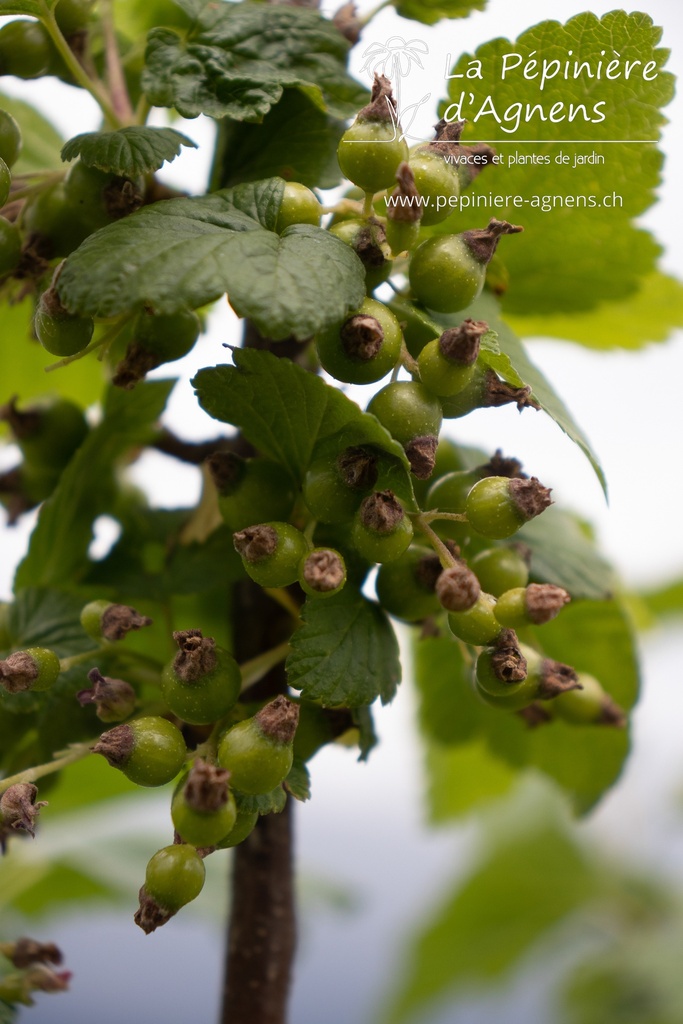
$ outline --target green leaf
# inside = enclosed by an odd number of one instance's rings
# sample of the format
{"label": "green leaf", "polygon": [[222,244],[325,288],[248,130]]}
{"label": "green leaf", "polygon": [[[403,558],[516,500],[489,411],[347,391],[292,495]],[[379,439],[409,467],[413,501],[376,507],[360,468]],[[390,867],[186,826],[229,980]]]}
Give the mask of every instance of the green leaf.
{"label": "green leaf", "polygon": [[166,162],[170,162],[180,154],[182,147],[198,148],[195,142],[176,130],[167,127],[129,126],[115,131],[82,133],[69,140],[61,149],[61,159],[68,162],[79,156],[83,164],[122,176],[133,177],[148,174],[157,170]]}
{"label": "green leaf", "polygon": [[677,579],[660,587],[642,592],[637,595],[639,599],[650,613],[657,618],[666,618],[683,614],[683,580]]}
{"label": "green leaf", "polygon": [[[42,395],[60,395],[73,400],[81,405],[91,404],[99,399],[102,389],[102,368],[95,358],[86,358],[75,361],[68,368],[50,373],[45,372],[46,366],[55,362],[55,356],[48,353],[33,337],[34,300],[30,298],[16,304],[3,303],[2,330],[0,334],[0,362],[3,368],[2,400],[16,394],[23,401]],[[7,433],[7,426],[4,422],[0,427],[0,433]],[[17,358],[17,351],[21,351],[21,358]]]}
{"label": "green leaf", "polygon": [[235,366],[221,365],[200,370],[193,382],[201,406],[214,418],[236,425],[259,451],[285,466],[296,479],[302,479],[309,465],[314,448],[320,441],[337,436],[341,445],[373,444],[400,461],[405,488],[410,489],[405,453],[373,416],[364,413],[340,391],[292,362],[263,351],[237,349],[234,353]]}
{"label": "green leaf", "polygon": [[66,468],[55,491],[42,507],[36,527],[32,534],[28,552],[17,571],[15,582],[16,591],[28,586],[57,586],[65,589],[74,585],[87,569],[87,552],[92,536],[92,525],[96,517],[109,509],[109,500],[112,496],[114,463],[128,448],[146,442],[152,426],[161,414],[175,381],[155,381],[142,383],[132,392],[112,388],[108,394],[102,422],[91,431]]}
{"label": "green leaf", "polygon": [[[481,226],[482,208],[476,205],[484,193],[503,198],[503,205],[490,210],[496,217],[523,224],[525,233],[502,243],[499,252],[511,280],[504,302],[507,310],[521,316],[590,310],[603,301],[616,302],[632,294],[653,270],[660,249],[648,233],[632,223],[654,202],[663,159],[655,144],[665,120],[660,111],[673,97],[673,76],[661,70],[669,53],[657,47],[662,34],[647,14],[615,10],[598,19],[594,13],[581,13],[563,25],[551,20],[532,27],[513,42],[498,38],[479,47],[475,56],[481,63],[481,81],[462,77],[449,80],[450,99],[456,104],[464,91],[465,101],[457,112],[452,105],[447,117],[468,119],[465,137],[496,143],[502,162],[477,177],[468,193],[472,206],[441,223],[438,232]],[[600,78],[555,76],[540,87],[540,77],[524,79],[523,72],[528,60],[549,61],[567,61],[567,51],[573,51],[573,60],[590,62],[593,73],[602,51],[619,54],[621,78]],[[520,54],[523,62],[502,79],[503,54]],[[515,103],[536,109],[527,122],[515,126]],[[452,72],[465,77],[472,56],[462,55]],[[641,71],[648,61],[656,61],[657,76],[646,82]],[[636,60],[641,64],[628,80],[623,77],[624,62]],[[579,105],[583,104],[590,119],[595,103],[604,103],[593,123],[587,123]],[[547,163],[510,162],[515,155],[547,158]],[[584,158],[594,153],[605,162],[574,164],[575,153]],[[477,116],[490,95],[501,123],[489,111]],[[591,139],[595,145],[573,146],[559,140]],[[603,205],[603,197],[621,196],[622,205]],[[573,103],[578,113],[570,122],[568,105]],[[553,205],[555,195],[568,202]],[[597,206],[582,207],[593,197]],[[569,162],[556,162],[564,152]],[[520,140],[533,140],[533,145],[522,145]],[[635,147],[633,140],[647,140]]]}
{"label": "green leaf", "polygon": [[440,905],[433,919],[427,923],[414,945],[397,994],[389,1012],[383,1019],[388,1024],[425,1019],[427,1009],[437,999],[477,984],[488,987],[497,980],[502,980],[533,948],[547,931],[595,895],[598,885],[596,872],[564,831],[557,827],[537,824],[525,834],[499,843],[490,851],[481,850],[473,871]]}
{"label": "green leaf", "polygon": [[370,705],[379,696],[384,704],[392,700],[402,675],[397,640],[387,617],[380,607],[347,587],[336,596],[323,600],[307,600],[302,610],[303,625],[296,630],[291,639],[291,650],[286,663],[289,685],[301,691],[303,697],[321,702],[324,707]]}
{"label": "green leaf", "polygon": [[32,17],[39,18],[43,11],[42,4],[37,0],[0,0],[0,16],[27,15]]}
{"label": "green leaf", "polygon": [[486,292],[457,317],[434,314],[435,318],[444,325],[450,326],[460,322],[465,317],[486,320],[496,335],[500,353],[496,353],[495,346],[487,334],[487,344],[481,352],[481,361],[495,370],[501,378],[516,387],[526,384],[532,388],[532,397],[570,439],[575,442],[588,459],[596,474],[606,495],[607,485],[603,470],[587,439],[550,383],[529,358],[523,345],[500,315],[499,302],[490,293]]}
{"label": "green leaf", "polygon": [[295,225],[279,235],[273,231],[282,199],[284,182],[276,178],[223,190],[203,197],[171,200],[151,205],[93,234],[67,259],[59,283],[60,298],[75,313],[111,317],[148,305],[165,314],[210,303],[227,291],[231,305],[240,316],[249,317],[263,335],[278,341],[291,335],[304,340],[359,307],[364,296],[364,274],[361,262],[349,247],[328,232],[309,225]]}
{"label": "green leaf", "polygon": [[485,743],[479,740],[455,746],[429,745],[426,752],[427,797],[430,821],[436,824],[453,820],[481,807],[509,792],[518,778],[516,770],[493,756]]}
{"label": "green leaf", "polygon": [[394,0],[394,4],[399,15],[430,26],[443,19],[453,19],[467,17],[474,11],[484,10],[487,0]]}
{"label": "green leaf", "polygon": [[248,813],[252,813],[256,811],[260,814],[279,813],[283,810],[287,800],[287,796],[282,784],[267,794],[261,794],[256,796],[244,794],[233,790],[238,810]]}
{"label": "green leaf", "polygon": [[62,137],[52,123],[28,103],[3,93],[0,97],[0,108],[11,114],[20,125],[22,138],[22,147],[20,155],[13,169],[13,174],[60,169],[59,151],[63,143]]}
{"label": "green leaf", "polygon": [[311,793],[310,774],[306,765],[303,761],[296,758],[289,773],[283,784],[286,790],[297,800],[304,802],[310,799]]}
{"label": "green leaf", "polygon": [[337,146],[345,125],[329,117],[299,91],[288,89],[259,125],[227,120],[222,121],[219,130],[219,154],[214,175],[216,181],[227,186],[274,176],[303,183],[309,187],[332,188],[340,183],[341,173],[336,157]]}
{"label": "green leaf", "polygon": [[363,706],[352,709],[352,716],[355,724],[359,732],[358,744],[359,748],[359,755],[358,760],[362,762],[368,760],[370,753],[379,742],[374,726],[374,722],[371,708],[367,706]]}
{"label": "green leaf", "polygon": [[80,622],[80,613],[83,606],[83,600],[58,590],[35,588],[26,588],[19,593],[10,607],[7,620],[7,627],[12,649],[16,650],[31,647],[45,647],[51,649],[61,658],[94,648],[96,643],[84,632]]}
{"label": "green leaf", "polygon": [[[21,868],[22,872],[26,872],[20,892],[13,898],[1,900],[5,906],[10,906],[23,914],[37,917],[53,912],[59,906],[68,903],[98,900],[116,901],[120,896],[120,891],[115,887],[108,885],[65,860],[48,863],[44,862],[28,866],[22,863]],[[8,893],[12,892],[14,880],[10,872]],[[12,863],[10,871],[17,866]]]}
{"label": "green leaf", "polygon": [[345,65],[349,45],[332,23],[313,10],[300,7],[271,7],[247,2],[236,5],[207,3],[194,11],[195,22],[190,32],[184,35],[162,28],[153,29],[149,34],[142,82],[151,104],[159,106],[175,107],[183,116],[191,118],[203,113],[218,118],[228,117],[234,120],[260,121],[281,98],[285,88],[298,88],[319,108],[340,119],[352,116],[365,101],[368,93],[346,72]]}
{"label": "green leaf", "polygon": [[414,676],[420,697],[419,718],[422,733],[429,739],[445,745],[465,743],[476,737],[480,729],[481,715],[479,703],[474,700],[467,666],[463,656],[463,647],[453,642],[452,636],[448,635],[413,641]]}
{"label": "green leaf", "polygon": [[525,526],[518,534],[518,539],[531,549],[531,573],[534,580],[558,585],[567,590],[574,599],[584,598],[601,599],[609,597],[613,592],[617,582],[613,569],[600,553],[587,531],[585,525],[578,517],[556,506],[552,506]]}
{"label": "green leaf", "polygon": [[623,300],[601,304],[593,311],[581,313],[519,316],[506,313],[506,319],[517,334],[524,337],[550,337],[574,341],[598,350],[624,349],[635,350],[653,342],[667,341],[673,330],[683,328],[683,283],[661,272],[655,272],[642,278],[638,290]]}

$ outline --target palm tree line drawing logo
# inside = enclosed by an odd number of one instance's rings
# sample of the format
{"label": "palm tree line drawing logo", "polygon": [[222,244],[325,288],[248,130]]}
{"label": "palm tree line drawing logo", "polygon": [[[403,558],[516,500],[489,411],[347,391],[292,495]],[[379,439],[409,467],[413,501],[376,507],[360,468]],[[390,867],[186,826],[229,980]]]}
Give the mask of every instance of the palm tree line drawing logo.
{"label": "palm tree line drawing logo", "polygon": [[392,142],[397,138],[414,141],[424,140],[408,135],[419,109],[432,97],[430,91],[419,100],[404,107],[402,105],[402,80],[408,76],[415,65],[424,71],[424,66],[420,55],[428,55],[429,49],[424,40],[414,39],[407,41],[402,36],[392,36],[384,43],[374,42],[361,54],[366,60],[360,69],[360,73],[367,72],[371,79],[376,74],[384,75],[392,81],[396,113],[389,102],[387,105],[394,128],[393,138],[381,141]]}

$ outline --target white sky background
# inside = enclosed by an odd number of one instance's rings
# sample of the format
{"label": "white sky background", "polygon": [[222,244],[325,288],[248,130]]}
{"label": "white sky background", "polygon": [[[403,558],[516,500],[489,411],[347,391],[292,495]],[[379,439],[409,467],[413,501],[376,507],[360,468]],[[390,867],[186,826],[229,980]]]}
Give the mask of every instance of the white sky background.
{"label": "white sky background", "polygon": [[[506,409],[477,413],[447,427],[455,438],[522,458],[526,469],[554,488],[555,496],[596,522],[602,543],[629,583],[634,585],[683,575],[683,543],[680,538],[682,486],[676,458],[681,432],[679,382],[683,376],[683,333],[666,344],[653,345],[641,352],[598,354],[571,344],[535,341],[529,352],[565,400],[602,461],[610,485],[611,505],[607,509],[596,479],[582,454],[544,414]],[[374,964],[370,950],[393,947],[410,914],[433,896],[443,875],[453,870],[455,847],[451,837],[419,838],[421,771],[413,735],[411,694],[407,686],[393,705],[377,715],[383,743],[367,766],[355,766],[350,755],[338,749],[325,751],[313,763],[314,800],[300,814],[300,846],[305,864],[322,867],[341,883],[356,884],[384,916],[380,922],[323,922],[304,938],[303,969],[315,967],[326,986],[325,1013],[328,1024],[335,1024],[334,1007],[342,1007],[344,1024],[354,1017],[350,977],[356,992],[365,986],[356,973]],[[636,717],[636,751],[622,785],[606,802],[591,826],[621,853],[650,856],[653,863],[672,862],[682,843],[665,804],[682,775],[679,731],[683,702],[678,684],[680,647],[674,636],[646,644],[646,698]],[[455,57],[500,34],[512,39],[531,25],[552,16],[561,22],[587,8],[599,15],[622,5],[608,0],[489,0],[488,11],[427,29],[384,10],[357,46],[353,67],[357,72],[366,46],[396,34],[424,40],[429,47],[425,83],[414,99],[431,89],[434,102],[446,92],[443,76],[447,52]],[[642,219],[666,247],[664,268],[683,277],[683,189],[682,100],[676,99],[665,112],[673,122],[663,133],[666,162],[659,203]],[[235,340],[236,333],[225,303],[219,303],[211,333],[189,357],[171,368],[184,374],[170,405],[167,423],[185,437],[211,436],[217,428],[198,408],[188,381],[197,367],[226,360],[220,343]],[[54,81],[23,83],[2,80],[0,87],[34,101],[69,135],[98,127],[91,100]],[[197,474],[151,454],[136,474],[160,504],[189,503],[197,492]],[[680,75],[683,68],[683,8],[678,0],[643,0],[626,8],[647,11],[664,29],[662,44],[673,50],[668,69]],[[198,154],[188,151],[168,170],[167,179],[197,192],[203,190],[210,147],[211,128],[201,119],[183,125],[189,136],[206,145]],[[0,531],[0,598],[8,592],[13,568],[23,552],[31,516],[17,529]],[[31,1019],[59,1024],[58,1001],[44,1000]],[[411,876],[411,888],[403,906],[394,898],[393,875]],[[321,1017],[301,1002],[295,1016],[298,1024],[319,1024]],[[388,785],[404,800],[399,821],[394,801],[386,799]],[[106,993],[100,991],[97,1012],[107,1005]],[[64,1002],[64,1021],[77,1024]],[[514,1024],[512,1013],[494,1019]],[[143,946],[135,947],[144,965]],[[413,864],[420,863],[420,883]]]}

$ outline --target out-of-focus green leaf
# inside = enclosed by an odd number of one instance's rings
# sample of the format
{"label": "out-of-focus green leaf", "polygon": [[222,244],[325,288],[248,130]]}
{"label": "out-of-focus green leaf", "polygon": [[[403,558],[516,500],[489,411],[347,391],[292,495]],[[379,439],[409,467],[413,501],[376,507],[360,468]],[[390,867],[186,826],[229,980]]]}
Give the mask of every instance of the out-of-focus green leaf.
{"label": "out-of-focus green leaf", "polygon": [[[74,903],[81,904],[87,901],[104,901],[115,902],[121,894],[115,887],[107,885],[100,879],[96,879],[65,861],[54,861],[41,873],[36,869],[34,882],[9,903],[15,909],[26,915],[34,917],[42,916],[54,912],[57,906]],[[32,867],[23,867],[31,877]]]}
{"label": "out-of-focus green leaf", "polygon": [[506,794],[515,783],[518,777],[516,770],[492,755],[486,744],[479,740],[474,742],[446,746],[434,743],[428,745],[426,753],[426,769],[428,781],[427,796],[430,820],[436,824],[446,822],[480,808],[489,802]]}
{"label": "out-of-focus green leaf", "polygon": [[591,866],[565,833],[557,827],[536,825],[525,835],[497,845],[492,852],[484,851],[467,878],[440,906],[415,943],[390,1010],[383,1019],[388,1024],[424,1019],[425,1012],[438,999],[476,983],[489,985],[503,978],[533,947],[545,932],[594,895],[597,881]]}
{"label": "out-of-focus green leaf", "polygon": [[531,549],[531,573],[535,581],[551,583],[564,587],[573,598],[603,599],[612,596],[617,584],[614,570],[600,553],[597,547],[588,537],[581,521],[575,515],[555,506],[551,506],[544,513],[527,524],[518,534],[518,538]]}
{"label": "out-of-focus green leaf", "polygon": [[63,142],[62,136],[48,119],[27,102],[2,93],[0,97],[0,108],[11,114],[20,125],[22,138],[22,147],[20,155],[13,169],[13,174],[21,174],[29,172],[61,169],[59,153]]}
{"label": "out-of-focus green leaf", "polygon": [[469,16],[473,11],[480,11],[485,8],[486,0],[394,0],[397,13],[402,17],[429,25],[433,25],[442,19],[456,19]]}
{"label": "out-of-focus green leaf", "polygon": [[590,348],[601,350],[619,348],[633,350],[641,348],[649,343],[667,341],[673,330],[683,328],[683,283],[661,272],[657,271],[642,278],[639,290],[621,300],[603,303],[592,311],[580,313],[557,313],[545,316],[531,313],[523,316],[506,313],[506,320],[517,334],[525,338],[536,337],[550,337],[578,342]]}
{"label": "out-of-focus green leaf", "polygon": [[666,618],[681,615],[683,611],[683,580],[677,579],[660,587],[637,594],[640,601],[655,618]]}
{"label": "out-of-focus green leaf", "polygon": [[112,496],[114,463],[129,447],[146,442],[151,430],[163,410],[175,381],[142,382],[133,392],[110,389],[106,403],[102,422],[91,431],[61,476],[59,486],[42,507],[37,525],[31,537],[29,551],[17,570],[14,587],[17,591],[28,586],[45,586],[52,585],[66,589],[75,584],[87,568],[87,552],[92,536],[92,524],[98,515],[108,510]]}

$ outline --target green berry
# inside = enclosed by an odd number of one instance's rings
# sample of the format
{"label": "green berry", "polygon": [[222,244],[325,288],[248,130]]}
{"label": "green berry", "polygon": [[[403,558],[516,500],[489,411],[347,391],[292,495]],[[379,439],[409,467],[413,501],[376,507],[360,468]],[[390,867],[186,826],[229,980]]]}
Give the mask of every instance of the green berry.
{"label": "green berry", "polygon": [[38,400],[20,410],[13,401],[3,411],[27,465],[36,470],[46,470],[54,474],[65,466],[88,433],[88,426],[81,408],[69,399],[46,397]]}
{"label": "green berry", "polygon": [[529,479],[516,477],[490,476],[481,480],[473,486],[467,497],[466,504],[466,512],[470,525],[484,536],[493,539],[503,539],[513,535],[528,521],[540,513],[551,504],[549,489],[542,486],[535,477]]}
{"label": "green berry", "polygon": [[[436,480],[427,493],[424,506],[427,510],[438,510],[446,513],[465,514],[467,496],[473,485],[481,478],[479,469],[472,470],[458,470],[445,474]],[[468,525],[463,522],[444,520],[435,520],[432,525],[436,532],[441,537],[455,540],[462,544],[468,534]]]}
{"label": "green berry", "polygon": [[626,724],[626,717],[623,711],[605,691],[597,679],[586,673],[578,673],[579,688],[568,690],[554,698],[552,702],[552,710],[559,717],[572,724],[579,725],[599,724],[622,727]]}
{"label": "green berry", "polygon": [[57,23],[63,34],[68,38],[88,25],[92,12],[94,0],[59,0],[54,10]]}
{"label": "green berry", "polygon": [[32,647],[9,655],[7,659],[0,661],[0,684],[8,693],[15,693],[28,690],[37,691],[43,691],[52,687],[60,674],[60,660],[56,653],[49,649],[40,647]]}
{"label": "green berry", "polygon": [[391,248],[387,241],[385,226],[374,217],[367,220],[355,219],[347,219],[331,226],[330,232],[352,248],[364,265],[366,289],[369,294],[390,276],[393,265]]}
{"label": "green berry", "polygon": [[174,827],[184,841],[195,846],[204,847],[214,846],[231,832],[236,822],[237,810],[234,797],[228,787],[229,773],[198,758],[187,776],[181,782],[177,788],[172,801],[171,812]]}
{"label": "green berry", "polygon": [[201,330],[201,321],[194,311],[185,310],[166,315],[143,312],[137,318],[133,326],[133,339],[146,351],[154,355],[157,360],[156,365],[167,362],[172,362],[184,356],[193,348]]}
{"label": "green berry", "polygon": [[36,236],[40,249],[50,257],[65,257],[81,244],[89,232],[67,202],[63,181],[58,183],[42,191],[31,201],[27,204],[24,217],[24,225],[29,237]]}
{"label": "green berry", "polygon": [[307,506],[314,517],[324,523],[341,524],[352,519],[359,507],[362,500],[374,486],[378,477],[378,453],[369,447],[351,446],[339,452],[338,444],[321,444],[315,450],[313,459],[304,479],[303,496]]}
{"label": "green berry", "polygon": [[382,303],[367,297],[360,308],[346,319],[342,325],[334,325],[315,336],[319,358],[324,369],[338,380],[349,383],[364,384],[377,381],[391,372],[400,358],[402,338],[401,328],[394,314]]}
{"label": "green berry", "polygon": [[197,897],[203,888],[205,877],[205,866],[193,845],[177,844],[160,849],[150,860],[146,868],[145,889],[150,897],[164,910],[174,913]]}
{"label": "green berry", "polygon": [[381,565],[376,579],[376,590],[378,599],[383,608],[396,618],[409,622],[417,622],[440,612],[441,607],[435,592],[436,581],[441,572],[442,568],[438,558],[430,548],[415,545],[411,545],[398,559]]}
{"label": "green berry", "polygon": [[529,575],[528,565],[522,556],[512,548],[504,547],[486,549],[478,553],[470,562],[471,567],[479,579],[482,589],[496,597],[509,590],[526,586]]}
{"label": "green berry", "polygon": [[116,727],[104,733],[93,747],[93,752],[102,754],[111,766],[117,768],[132,782],[142,787],[156,787],[170,782],[182,768],[187,753],[184,739],[179,729],[168,720],[157,716],[147,716]]}
{"label": "green berry", "polygon": [[17,122],[13,116],[7,111],[0,109],[0,157],[10,169],[18,159],[22,146],[22,140],[21,131]]}
{"label": "green berry", "polygon": [[39,21],[15,20],[0,27],[0,75],[13,75],[26,80],[42,77],[50,72],[55,53],[49,34]]}
{"label": "green berry", "polygon": [[502,628],[494,614],[495,600],[491,595],[481,592],[475,604],[466,611],[458,612],[452,612],[448,614],[448,624],[454,635],[467,643],[478,646],[487,645],[493,643],[499,635]]}
{"label": "green berry", "polygon": [[11,173],[9,168],[5,161],[0,156],[0,207],[3,207],[6,203],[10,195],[11,185]]}
{"label": "green berry", "polygon": [[409,546],[413,537],[413,527],[401,504],[391,490],[375,492],[363,500],[354,520],[351,536],[352,543],[356,549],[367,561],[383,563],[399,558]]}
{"label": "green berry", "polygon": [[241,558],[246,572],[260,586],[270,588],[284,587],[298,580],[299,563],[309,550],[309,544],[302,532],[286,522],[271,521],[246,528],[233,535],[234,546]]}
{"label": "green berry", "polygon": [[281,234],[288,226],[301,223],[319,226],[322,210],[321,205],[313,192],[303,184],[296,182],[286,182],[282,200],[276,223],[275,230]]}
{"label": "green berry", "polygon": [[200,630],[186,630],[173,633],[179,649],[177,654],[163,669],[161,680],[161,692],[169,708],[181,719],[192,724],[208,724],[216,721],[233,708],[239,696],[241,685],[241,674],[238,664],[229,652],[216,644],[213,638],[203,636]]}
{"label": "green berry", "polygon": [[526,608],[526,590],[523,586],[504,592],[497,600],[495,611],[496,617],[503,626],[512,629],[519,629],[530,623]]}
{"label": "green berry", "polygon": [[314,598],[324,598],[333,596],[341,591],[346,581],[346,567],[343,556],[335,549],[320,547],[316,547],[302,558],[299,568],[299,584],[307,595]]}
{"label": "green berry", "polygon": [[21,254],[21,236],[17,225],[8,221],[5,217],[0,217],[0,277],[9,274],[17,268]]}
{"label": "green berry", "polygon": [[84,164],[81,160],[77,160],[70,169],[65,182],[64,192],[66,203],[85,230],[89,234],[139,208],[143,199],[143,185]]}
{"label": "green berry", "polygon": [[422,383],[431,392],[440,396],[451,396],[463,390],[473,378],[482,335],[488,331],[488,324],[483,321],[475,321],[468,319],[456,328],[450,328],[443,332],[440,337],[427,343],[418,355],[418,366]]}
{"label": "green berry", "polygon": [[128,632],[139,629],[152,624],[152,620],[148,617],[140,614],[132,607],[108,601],[104,598],[87,603],[81,611],[80,620],[85,632],[95,640],[100,641],[105,640],[111,642],[121,640]]}
{"label": "green berry", "polygon": [[420,221],[404,221],[388,218],[386,226],[386,238],[392,254],[394,257],[398,257],[402,253],[411,251],[417,245],[420,234]]}
{"label": "green berry", "polygon": [[231,452],[218,452],[211,456],[207,463],[218,492],[218,503],[223,520],[232,531],[239,531],[257,522],[268,520],[286,521],[291,513],[296,499],[296,493],[291,477],[281,465],[270,460],[261,458],[245,459]]}
{"label": "green berry", "polygon": [[389,383],[375,395],[369,404],[367,411],[373,414],[399,443],[406,446],[417,437],[438,435],[441,426],[442,416],[440,402],[421,383],[406,381]]}
{"label": "green berry", "polygon": [[46,350],[51,354],[62,357],[74,355],[84,350],[91,341],[94,329],[94,323],[91,317],[72,316],[66,313],[59,315],[51,315],[41,303],[35,315],[34,326],[37,339]]}
{"label": "green berry", "polygon": [[467,231],[462,234],[437,236],[428,239],[419,246],[412,257],[409,272],[411,289],[418,300],[431,309],[441,312],[453,313],[466,308],[478,297],[484,286],[487,265],[494,253],[501,234],[515,233],[520,230],[505,222],[492,220],[486,229]]}
{"label": "green berry", "polygon": [[459,196],[459,179],[457,166],[448,162],[441,153],[428,147],[421,147],[409,157],[409,165],[413,174],[416,188],[424,201],[422,208],[422,225],[431,226],[444,220],[453,212],[454,206],[448,204],[448,198]]}
{"label": "green berry", "polygon": [[259,711],[255,716],[239,723],[226,732],[220,741],[218,751],[218,764],[230,772],[231,785],[241,792],[253,795],[268,793],[283,782],[289,773],[293,760],[293,742],[298,720],[298,706],[283,697],[278,697]]}
{"label": "green berry", "polygon": [[408,148],[404,140],[400,139],[400,128],[390,121],[365,121],[357,120],[343,135],[338,147],[337,155],[342,174],[366,192],[375,193],[393,186],[397,169],[400,163],[408,159]]}
{"label": "green berry", "polygon": [[257,811],[249,811],[238,807],[235,823],[231,831],[216,844],[218,849],[231,848],[238,845],[246,839],[253,830],[258,820],[259,815]]}

